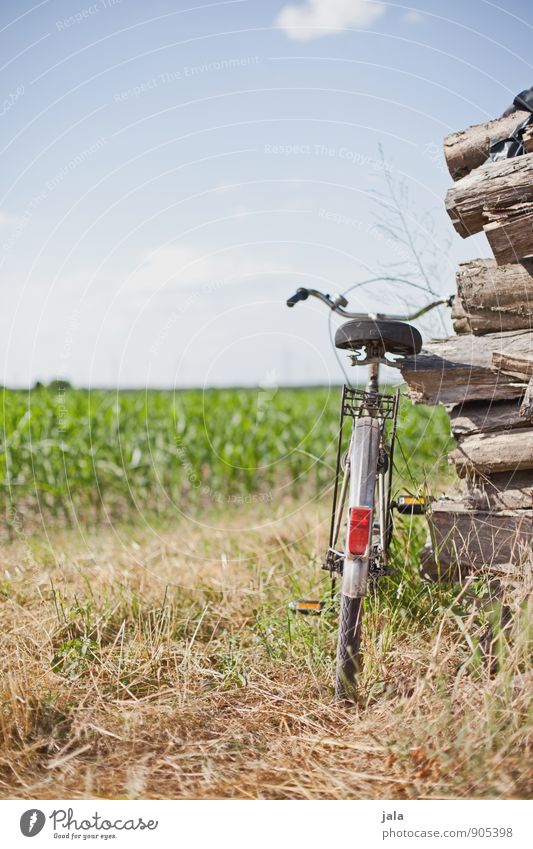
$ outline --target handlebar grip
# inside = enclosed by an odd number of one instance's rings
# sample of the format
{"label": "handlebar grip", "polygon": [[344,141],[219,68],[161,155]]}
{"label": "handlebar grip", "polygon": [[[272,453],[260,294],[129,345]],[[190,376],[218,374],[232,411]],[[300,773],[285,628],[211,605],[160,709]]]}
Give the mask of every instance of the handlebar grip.
{"label": "handlebar grip", "polygon": [[293,307],[298,301],[302,301],[308,299],[309,293],[307,289],[301,287],[297,289],[295,294],[288,299],[286,303],[288,307]]}

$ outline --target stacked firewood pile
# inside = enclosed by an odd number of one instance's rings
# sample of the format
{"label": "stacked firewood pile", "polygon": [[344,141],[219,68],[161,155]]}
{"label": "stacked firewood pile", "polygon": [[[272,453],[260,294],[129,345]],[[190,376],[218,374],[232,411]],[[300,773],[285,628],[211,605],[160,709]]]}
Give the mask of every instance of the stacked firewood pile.
{"label": "stacked firewood pile", "polygon": [[[528,113],[516,111],[509,115],[446,137],[444,147],[447,164],[455,183],[447,193],[446,208],[457,232],[464,238],[484,230],[495,258],[461,262],[456,276],[457,290],[452,316],[456,335],[428,343],[419,356],[406,359],[402,372],[412,398],[418,402],[446,404],[456,445],[449,457],[462,481],[461,494],[434,503],[429,521],[432,534],[431,557],[426,557],[425,569],[432,575],[436,566],[441,573],[467,573],[481,569],[512,570],[529,556],[533,534],[533,152],[496,162],[487,160],[491,140],[509,136]],[[533,151],[533,131],[526,127],[522,143],[526,151]]]}

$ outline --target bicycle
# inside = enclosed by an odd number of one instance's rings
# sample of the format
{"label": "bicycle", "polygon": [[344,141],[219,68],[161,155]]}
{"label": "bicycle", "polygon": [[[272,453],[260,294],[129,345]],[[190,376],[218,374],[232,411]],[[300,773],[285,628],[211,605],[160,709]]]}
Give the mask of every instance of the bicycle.
{"label": "bicycle", "polygon": [[[392,500],[392,475],[400,391],[384,393],[379,391],[379,369],[382,364],[399,367],[402,357],[420,354],[422,338],[418,330],[408,323],[440,305],[452,306],[453,296],[435,300],[409,316],[347,312],[348,300],[342,295],[330,296],[313,289],[300,288],[286,301],[289,308],[311,296],[318,298],[334,312],[350,320],[336,329],[335,348],[349,351],[352,364],[368,366],[368,382],[364,390],[343,385],[329,541],[323,568],[330,573],[333,598],[337,576],[341,578],[339,621],[336,666],[335,697],[341,700],[354,700],[357,693],[357,681],[361,665],[361,629],[364,600],[369,582],[386,573],[393,530],[392,510],[408,516],[426,513],[428,498],[404,496]],[[312,599],[301,599],[291,604],[291,609],[297,612],[310,614],[323,612],[324,602]],[[353,424],[347,451],[342,452],[343,425],[347,417]],[[345,550],[338,549],[344,519]]]}

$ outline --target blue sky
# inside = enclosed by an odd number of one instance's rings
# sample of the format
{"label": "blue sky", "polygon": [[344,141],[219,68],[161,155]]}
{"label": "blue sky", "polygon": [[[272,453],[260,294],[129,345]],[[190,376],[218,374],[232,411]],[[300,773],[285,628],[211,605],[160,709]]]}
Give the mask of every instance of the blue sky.
{"label": "blue sky", "polygon": [[[375,199],[386,190],[380,145],[411,229],[429,267],[433,291],[453,292],[455,268],[459,260],[490,254],[483,235],[462,241],[453,231],[442,204],[451,180],[442,161],[442,139],[446,133],[500,114],[518,92],[533,83],[530,61],[533,15],[525,0],[456,2],[372,3],[361,0],[242,0],[219,3],[122,0],[45,0],[37,3],[3,0],[0,10],[2,100],[0,146],[1,353],[4,384],[23,386],[62,375],[78,385],[151,386],[338,382],[342,376],[330,344],[327,312],[317,303],[286,310],[283,300],[299,285],[342,291],[384,269],[412,270],[404,250],[377,226],[385,214]],[[399,309],[425,301],[426,293],[398,284],[364,286],[353,293],[353,308]],[[442,335],[446,320],[435,315],[419,325],[426,335]]]}

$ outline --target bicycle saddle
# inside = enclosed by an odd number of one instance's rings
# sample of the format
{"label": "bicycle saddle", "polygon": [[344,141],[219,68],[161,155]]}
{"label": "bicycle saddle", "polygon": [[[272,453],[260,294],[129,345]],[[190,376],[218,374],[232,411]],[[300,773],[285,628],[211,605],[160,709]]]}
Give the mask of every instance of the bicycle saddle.
{"label": "bicycle saddle", "polygon": [[355,319],[345,323],[338,328],[335,335],[335,346],[341,349],[356,350],[372,343],[381,343],[385,352],[400,355],[411,355],[418,354],[422,347],[422,338],[418,330],[413,326],[401,321],[373,319]]}

